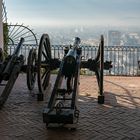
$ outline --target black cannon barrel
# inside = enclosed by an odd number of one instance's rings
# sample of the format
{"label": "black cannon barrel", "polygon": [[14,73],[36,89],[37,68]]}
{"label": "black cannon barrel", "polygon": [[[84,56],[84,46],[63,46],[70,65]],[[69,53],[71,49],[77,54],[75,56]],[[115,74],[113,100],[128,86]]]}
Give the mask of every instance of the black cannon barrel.
{"label": "black cannon barrel", "polygon": [[22,45],[24,42],[24,38],[21,38],[20,41],[17,46],[13,54],[15,57],[15,55],[18,56]]}
{"label": "black cannon barrel", "polygon": [[75,49],[75,47],[78,48],[81,42],[81,39],[79,37],[75,37],[74,40],[74,44],[73,45]]}
{"label": "black cannon barrel", "polygon": [[62,70],[62,74],[66,77],[72,77],[70,76],[74,75],[76,67],[77,59],[78,52],[77,51],[81,42],[80,38],[79,37],[75,37],[74,40],[74,42],[72,48],[69,50],[64,59],[64,64]]}
{"label": "black cannon barrel", "polygon": [[5,80],[8,80],[8,78],[10,75],[14,65],[18,56],[23,43],[24,42],[24,38],[21,38],[20,41],[17,46],[15,50],[11,56],[11,58],[9,60],[3,73],[3,76]]}
{"label": "black cannon barrel", "polygon": [[70,77],[75,73],[76,63],[77,51],[74,49],[70,49],[64,59],[64,63],[63,67],[62,72],[65,77]]}

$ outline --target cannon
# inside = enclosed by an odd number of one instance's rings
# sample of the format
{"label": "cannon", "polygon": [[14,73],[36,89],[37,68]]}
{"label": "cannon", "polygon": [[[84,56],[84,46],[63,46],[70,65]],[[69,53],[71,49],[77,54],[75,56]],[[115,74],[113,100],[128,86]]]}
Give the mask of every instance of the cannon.
{"label": "cannon", "polygon": [[[99,47],[97,55],[95,59],[82,60],[82,49],[80,46],[80,38],[78,37],[75,38],[74,43],[70,47],[66,47],[64,51],[64,56],[62,60],[60,61],[56,58],[57,65],[59,69],[55,83],[48,103],[44,108],[43,111],[43,122],[47,124],[45,125],[48,127],[52,124],[70,124],[74,125],[78,121],[79,115],[79,111],[77,106],[77,102],[79,85],[80,69],[83,68],[87,68],[92,71],[94,71],[97,79],[99,89],[98,102],[99,104],[103,104],[104,102],[103,81],[103,73],[104,69],[109,70],[112,66],[111,67],[111,62],[104,62],[104,39],[102,34],[100,41]],[[45,40],[44,38],[44,43],[41,44],[46,44],[48,43],[45,43],[46,38]],[[49,51],[48,54],[50,53]],[[51,64],[50,67],[51,69]]]}
{"label": "cannon", "polygon": [[[21,67],[23,66],[24,62],[24,57],[23,55],[19,55],[20,50],[22,45],[24,41],[24,37],[23,39],[22,37],[18,45],[17,44],[17,48],[14,51],[12,55],[8,56],[3,62],[2,54],[2,50],[1,53],[1,59],[2,57],[0,64],[0,86],[3,86],[4,90],[2,92],[0,96],[0,106],[1,108],[7,99],[17,78],[20,71],[21,71]],[[4,84],[3,82],[4,80]]]}
{"label": "cannon", "polygon": [[[22,72],[27,74],[27,86],[30,91],[33,90],[35,83],[36,79],[36,75],[38,78],[38,82],[39,92],[35,95],[37,95],[37,100],[39,101],[43,101],[43,96],[46,92],[49,83],[49,79],[51,70],[56,68],[57,66],[58,68],[58,64],[54,64],[55,60],[53,61],[51,58],[51,51],[49,47],[47,46],[50,46],[48,35],[44,35],[43,38],[41,38],[40,44],[38,48],[38,50],[34,48],[32,48],[29,52],[27,63],[26,65],[25,62],[25,56],[24,56],[20,54],[20,49],[21,51],[24,42],[24,38],[21,38],[17,46],[12,54],[13,55],[8,55],[4,60],[2,48],[1,50],[0,48],[0,108],[2,108],[8,98],[9,94],[10,94],[13,87],[19,74]],[[42,44],[42,41],[43,43],[45,38],[46,42]],[[38,56],[37,54],[38,51]]]}

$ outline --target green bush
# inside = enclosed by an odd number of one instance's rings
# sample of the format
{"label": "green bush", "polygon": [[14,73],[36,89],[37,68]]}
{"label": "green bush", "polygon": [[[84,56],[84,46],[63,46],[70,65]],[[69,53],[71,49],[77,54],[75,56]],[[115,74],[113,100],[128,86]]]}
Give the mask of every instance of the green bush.
{"label": "green bush", "polygon": [[8,39],[9,41],[8,32],[9,32],[8,28],[8,24],[7,23],[3,23],[3,31],[4,45],[4,56],[5,58],[8,54]]}

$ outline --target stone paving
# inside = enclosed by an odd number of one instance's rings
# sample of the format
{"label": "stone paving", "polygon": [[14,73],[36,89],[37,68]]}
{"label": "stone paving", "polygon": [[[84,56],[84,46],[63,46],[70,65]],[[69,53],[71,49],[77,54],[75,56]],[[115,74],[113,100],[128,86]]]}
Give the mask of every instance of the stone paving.
{"label": "stone paving", "polygon": [[[45,125],[42,121],[42,112],[43,106],[47,103],[47,99],[50,93],[46,97],[46,99],[42,102],[37,102],[34,93],[38,93],[37,86],[32,93],[29,92],[26,85],[26,79],[25,75],[20,75],[5,105],[1,111],[0,109],[0,140],[140,140],[140,82],[140,77],[111,77],[107,76],[104,78],[105,104],[100,106],[97,102],[97,84],[95,76],[81,76],[80,81],[80,91],[78,101],[78,107],[80,111],[80,116],[76,131],[72,131],[66,128],[62,128],[46,129]],[[54,76],[52,79],[54,82]]]}

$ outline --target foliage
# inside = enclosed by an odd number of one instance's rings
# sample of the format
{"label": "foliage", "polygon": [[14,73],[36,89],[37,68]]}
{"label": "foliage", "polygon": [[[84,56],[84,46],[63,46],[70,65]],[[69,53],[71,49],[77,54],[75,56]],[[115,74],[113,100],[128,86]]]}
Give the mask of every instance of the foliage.
{"label": "foliage", "polygon": [[8,53],[8,39],[9,41],[8,32],[9,32],[8,28],[8,24],[7,23],[3,23],[3,31],[4,45],[4,57],[6,57]]}
{"label": "foliage", "polygon": [[[90,71],[87,69],[82,68],[81,70],[80,68],[80,75],[89,75],[87,76],[95,75],[95,73]],[[58,74],[59,69],[51,71],[51,74]]]}

